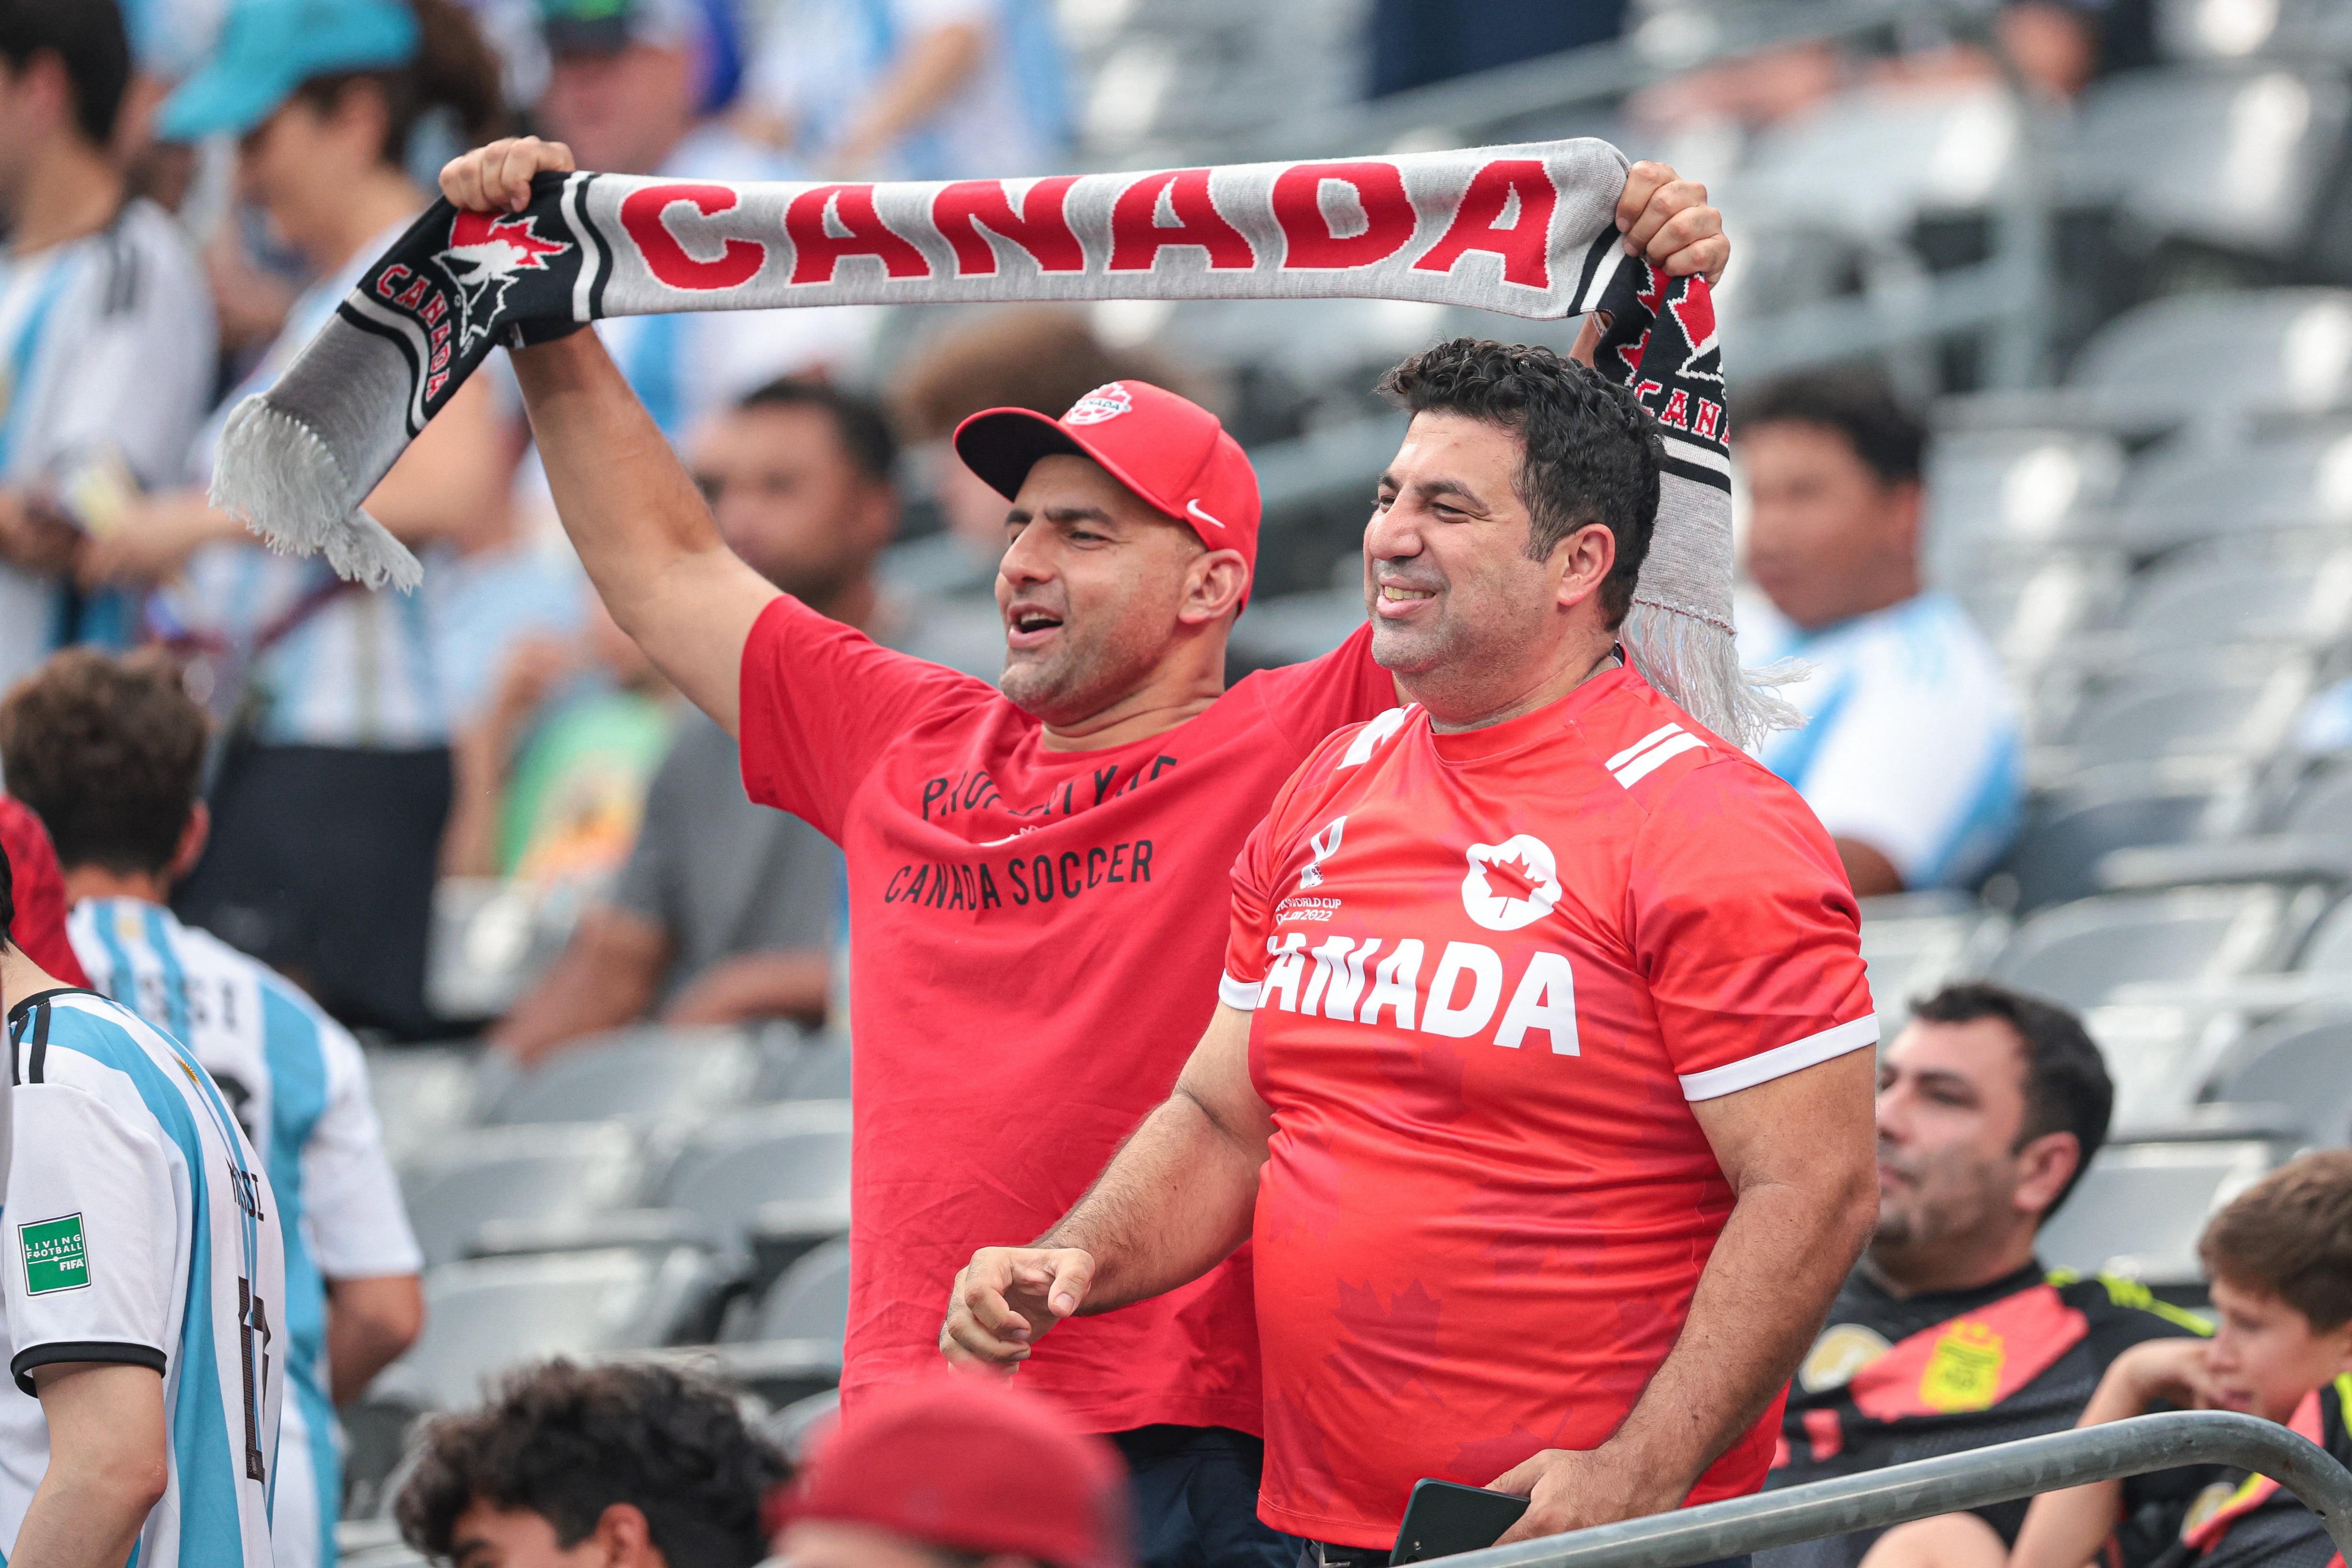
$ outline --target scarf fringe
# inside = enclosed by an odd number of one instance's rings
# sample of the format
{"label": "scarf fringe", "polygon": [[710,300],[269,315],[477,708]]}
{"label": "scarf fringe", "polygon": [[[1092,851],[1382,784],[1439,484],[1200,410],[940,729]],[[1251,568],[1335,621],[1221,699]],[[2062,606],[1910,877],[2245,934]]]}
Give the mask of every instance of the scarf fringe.
{"label": "scarf fringe", "polygon": [[1732,636],[1703,616],[1636,597],[1623,623],[1620,637],[1635,668],[1644,679],[1722,738],[1745,750],[1751,750],[1773,731],[1802,727],[1805,717],[1776,689],[1802,679],[1810,670],[1801,661],[1788,658],[1761,669],[1742,668]]}
{"label": "scarf fringe", "polygon": [[422,582],[422,569],[415,554],[363,510],[345,500],[352,487],[333,452],[312,429],[258,393],[247,398],[232,414],[221,437],[209,498],[212,504],[236,516],[274,552],[292,555],[322,554],[343,579],[374,589],[391,587],[412,593]]}

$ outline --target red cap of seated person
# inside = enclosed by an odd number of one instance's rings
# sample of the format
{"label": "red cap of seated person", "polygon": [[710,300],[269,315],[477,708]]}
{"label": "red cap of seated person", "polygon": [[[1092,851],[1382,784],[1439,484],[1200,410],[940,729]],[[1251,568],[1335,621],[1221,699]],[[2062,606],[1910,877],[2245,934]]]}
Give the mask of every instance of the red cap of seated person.
{"label": "red cap of seated person", "polygon": [[71,946],[67,930],[68,897],[62,874],[46,826],[30,809],[11,796],[0,795],[0,850],[5,850],[13,869],[16,917],[12,932],[16,948],[43,971],[70,985],[88,987],[89,981]]}
{"label": "red cap of seated person", "polygon": [[1082,397],[1058,420],[1024,408],[992,408],[970,416],[952,436],[956,451],[971,470],[1009,500],[1014,498],[1034,462],[1050,454],[1076,454],[1090,458],[1155,509],[1189,526],[1209,548],[1238,550],[1254,571],[1262,509],[1256,476],[1242,448],[1211,413],[1187,399],[1139,380],[1108,382]]}
{"label": "red cap of seated person", "polygon": [[1126,1472],[1115,1451],[1099,1437],[1073,1431],[1052,1405],[993,1378],[943,1373],[924,1382],[866,1395],[824,1444],[782,1502],[781,1524],[804,1521],[859,1524],[953,1551],[1023,1557],[1060,1568],[1124,1568],[1132,1561],[1126,1503]]}

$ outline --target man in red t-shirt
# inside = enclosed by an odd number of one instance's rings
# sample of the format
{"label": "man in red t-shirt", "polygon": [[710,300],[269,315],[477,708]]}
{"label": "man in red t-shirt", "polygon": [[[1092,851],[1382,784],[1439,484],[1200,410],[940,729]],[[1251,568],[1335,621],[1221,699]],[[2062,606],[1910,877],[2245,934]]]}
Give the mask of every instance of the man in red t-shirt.
{"label": "man in red t-shirt", "polygon": [[1406,361],[1382,384],[1414,416],[1365,537],[1375,589],[1372,651],[1411,703],[1325,741],[1289,780],[1237,861],[1219,1007],[1173,1095],[1125,1146],[1085,1199],[1033,1247],[982,1250],[955,1283],[947,1331],[960,1355],[1000,1365],[1022,1362],[1057,1321],[1172,1291],[1251,1243],[1267,1401],[1262,1521],[1313,1542],[1322,1562],[1370,1562],[1389,1550],[1414,1480],[1427,1476],[1531,1495],[1516,1540],[1755,1490],[1771,1459],[1778,1400],[1874,1219],[1873,1008],[1858,949],[1858,913],[1832,843],[1795,793],[1644,682],[1615,647],[1657,510],[1664,448],[1633,395],[1547,351],[1456,340]]}
{"label": "man in red t-shirt", "polygon": [[31,809],[12,796],[0,795],[0,851],[5,851],[15,870],[15,941],[20,951],[48,974],[84,988],[89,984],[67,932],[68,896],[60,867],[46,826]]}
{"label": "man in red t-shirt", "polygon": [[[1369,628],[1324,658],[1224,685],[1225,638],[1251,585],[1260,502],[1247,458],[1206,411],[1139,382],[1108,384],[1055,420],[1009,409],[977,415],[957,432],[958,452],[1012,502],[996,592],[1008,630],[1003,688],[886,649],[782,594],[726,552],[693,486],[589,331],[512,355],[560,514],[611,613],[689,698],[739,738],[751,797],[801,815],[842,844],[847,865],[856,1074],[851,1300],[842,1394],[852,1420],[863,1392],[932,1373],[940,1363],[940,1287],[982,1243],[1044,1231],[1171,1086],[1213,1006],[1230,864],[1285,779],[1329,731],[1395,707],[1395,684],[1369,655]],[[1088,1431],[1113,1434],[1134,1469],[1144,1561],[1289,1565],[1297,1553],[1255,1519],[1262,1406],[1248,1258],[1243,1254],[1147,1305],[1070,1330],[1021,1374]],[[1619,205],[1629,248],[1677,275],[1719,272],[1727,251],[1703,190],[1638,164]],[[526,139],[479,149],[443,172],[451,200],[481,211],[517,204],[533,171],[571,167],[568,151]]]}

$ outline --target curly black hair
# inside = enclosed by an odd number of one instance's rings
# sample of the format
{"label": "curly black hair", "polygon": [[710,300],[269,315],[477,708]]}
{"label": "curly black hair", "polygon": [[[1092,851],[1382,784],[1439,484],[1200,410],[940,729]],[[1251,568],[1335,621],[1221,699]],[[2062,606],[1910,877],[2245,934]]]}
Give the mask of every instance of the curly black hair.
{"label": "curly black hair", "polygon": [[170,866],[198,797],[207,741],[206,714],[186,693],[178,668],[154,651],[121,656],[81,647],[61,650],[0,700],[0,763],[13,793],[44,820],[64,867],[96,866],[119,874],[160,873]]}
{"label": "curly black hair", "polygon": [[1616,541],[1616,561],[1601,588],[1600,604],[1612,627],[1623,621],[1650,544],[1658,506],[1663,445],[1654,419],[1629,392],[1580,363],[1542,347],[1459,337],[1414,354],[1382,375],[1377,389],[1389,401],[1410,413],[1447,412],[1510,428],[1521,437],[1526,456],[1514,489],[1530,514],[1529,556],[1542,562],[1570,531],[1594,523],[1607,528]]}
{"label": "curly black hair", "polygon": [[436,1420],[425,1430],[418,1462],[394,1505],[403,1537],[411,1548],[438,1561],[449,1558],[456,1521],[478,1500],[501,1510],[526,1510],[546,1517],[567,1551],[590,1535],[609,1506],[629,1502],[644,1512],[652,1542],[675,1568],[748,1568],[768,1555],[760,1521],[762,1501],[791,1472],[782,1453],[747,1427],[734,1399],[724,1390],[667,1367],[634,1364],[582,1366],[559,1358],[506,1376],[485,1408]]}

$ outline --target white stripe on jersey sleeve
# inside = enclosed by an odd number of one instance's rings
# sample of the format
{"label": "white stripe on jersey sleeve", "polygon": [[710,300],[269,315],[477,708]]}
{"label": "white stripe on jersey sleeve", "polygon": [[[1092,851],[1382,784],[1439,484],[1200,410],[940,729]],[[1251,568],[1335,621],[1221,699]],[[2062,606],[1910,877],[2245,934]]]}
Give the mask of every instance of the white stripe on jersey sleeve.
{"label": "white stripe on jersey sleeve", "polygon": [[1685,731],[1645,752],[1612,773],[1621,785],[1628,789],[1675,756],[1694,749],[1702,749],[1706,743],[1700,736]]}
{"label": "white stripe on jersey sleeve", "polygon": [[1262,988],[1261,983],[1244,982],[1227,974],[1221,974],[1218,989],[1219,1001],[1226,1005],[1241,1011],[1255,1011],[1258,1005]]}
{"label": "white stripe on jersey sleeve", "polygon": [[1879,1037],[1878,1021],[1874,1013],[1743,1059],[1695,1074],[1680,1075],[1679,1080],[1687,1101],[1704,1100],[1736,1092],[1877,1043]]}

